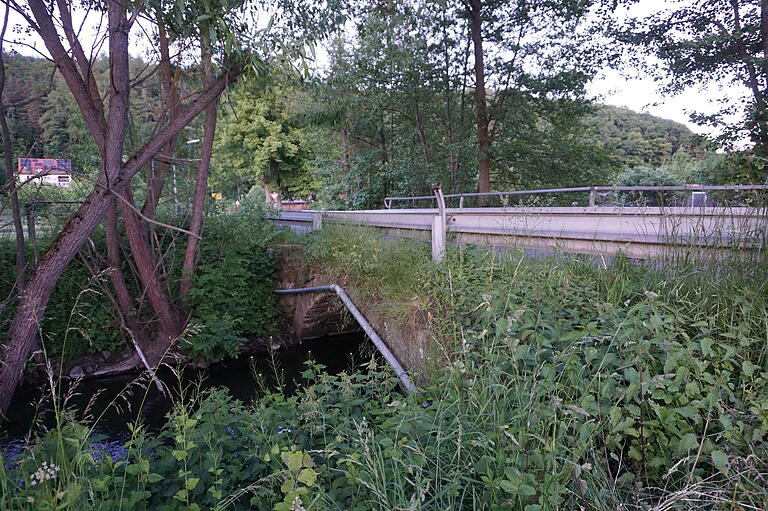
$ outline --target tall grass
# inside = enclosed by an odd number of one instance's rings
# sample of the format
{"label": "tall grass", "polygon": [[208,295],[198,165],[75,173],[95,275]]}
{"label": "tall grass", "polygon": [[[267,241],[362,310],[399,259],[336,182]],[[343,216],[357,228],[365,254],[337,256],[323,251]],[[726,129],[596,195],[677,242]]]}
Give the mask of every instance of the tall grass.
{"label": "tall grass", "polygon": [[[353,289],[358,299],[378,304],[378,313],[397,321],[409,314],[430,332],[432,361],[418,395],[402,395],[390,370],[373,358],[364,371],[328,376],[318,364],[308,364],[303,385],[293,395],[271,390],[251,405],[235,402],[222,391],[193,392],[176,406],[163,432],[152,438],[136,427],[124,459],[99,458],[80,425],[64,421],[0,475],[2,509],[288,509],[428,510],[459,509],[579,510],[768,509],[765,433],[768,429],[766,343],[768,327],[766,269],[760,266],[710,269],[694,266],[659,269],[620,258],[604,267],[575,257],[530,259],[517,252],[491,253],[474,249],[451,250],[443,264],[434,265],[424,245],[385,241],[370,232],[346,230],[317,233],[305,243],[308,262]],[[32,485],[53,463],[59,468],[52,477]],[[50,450],[52,445],[64,446],[63,455]]]}

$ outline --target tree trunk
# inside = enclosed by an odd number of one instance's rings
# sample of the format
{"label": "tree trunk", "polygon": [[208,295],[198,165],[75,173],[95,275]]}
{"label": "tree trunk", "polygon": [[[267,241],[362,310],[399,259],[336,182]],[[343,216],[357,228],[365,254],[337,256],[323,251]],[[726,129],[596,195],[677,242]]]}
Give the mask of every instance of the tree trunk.
{"label": "tree trunk", "polygon": [[114,197],[109,197],[105,226],[108,270],[114,292],[118,312],[123,319],[123,324],[128,331],[126,335],[132,336],[144,348],[147,344],[139,340],[143,337],[136,313],[136,309],[127,286],[121,264],[119,236],[117,230],[117,211]]}
{"label": "tree trunk", "polygon": [[183,328],[181,319],[164,291],[160,278],[156,269],[156,262],[151,250],[139,215],[129,205],[135,204],[129,188],[125,187],[120,193],[122,198],[121,207],[126,232],[132,255],[142,286],[142,290],[146,297],[158,323],[159,337],[152,347],[148,347],[145,352],[151,365],[158,363],[171,345],[181,333]]}
{"label": "tree trunk", "polygon": [[23,289],[25,282],[26,265],[25,258],[25,245],[24,234],[18,198],[13,160],[13,145],[12,136],[7,122],[6,109],[3,103],[3,97],[6,79],[4,56],[4,37],[6,32],[9,16],[10,6],[7,4],[0,36],[0,127],[2,132],[5,168],[5,182],[4,191],[10,198],[16,245],[16,257],[15,266],[16,270],[15,287],[19,292]]}
{"label": "tree trunk", "polygon": [[[216,127],[217,101],[212,101],[205,110],[204,129],[200,158],[198,166],[194,199],[190,229],[191,233],[188,237],[180,284],[180,295],[182,299],[186,298],[189,294],[196,265],[197,250],[201,233],[207,195],[207,188],[209,169],[213,148]],[[202,61],[205,84],[210,87],[213,71],[211,63],[211,56],[203,42],[202,47]]]}
{"label": "tree trunk", "polygon": [[[177,118],[180,112],[180,101],[176,79],[170,56],[170,43],[163,23],[158,14],[158,38],[160,54],[160,60],[159,64],[161,88],[168,107],[169,123]],[[156,161],[147,168],[147,196],[141,212],[149,218],[154,219],[156,215],[156,210],[170,165],[167,161]],[[159,154],[166,156],[172,156],[176,145],[176,138],[174,135]]]}
{"label": "tree trunk", "polygon": [[[474,52],[475,95],[476,109],[476,134],[479,157],[478,192],[483,193],[490,192],[490,150],[492,141],[489,132],[490,119],[488,113],[485,83],[483,41],[482,26],[482,0],[471,0],[469,12],[471,23],[471,34]],[[480,205],[484,204],[484,199],[480,197]]]}
{"label": "tree trunk", "polygon": [[103,188],[96,188],[89,196],[82,206],[66,224],[61,232],[40,260],[20,297],[16,312],[7,334],[6,341],[2,353],[2,363],[0,367],[0,413],[5,414],[21,375],[28,355],[32,347],[50,295],[62,273],[93,230],[101,222],[107,206],[107,191]]}

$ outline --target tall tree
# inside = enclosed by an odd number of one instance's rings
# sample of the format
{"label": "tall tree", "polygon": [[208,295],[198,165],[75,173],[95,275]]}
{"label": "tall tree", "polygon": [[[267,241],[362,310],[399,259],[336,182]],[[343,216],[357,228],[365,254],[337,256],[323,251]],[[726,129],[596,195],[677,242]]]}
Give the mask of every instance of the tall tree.
{"label": "tall tree", "polygon": [[[143,325],[154,332],[144,337],[144,350],[151,363],[159,361],[184,328],[183,317],[166,292],[156,271],[155,258],[148,241],[148,224],[156,221],[140,212],[134,201],[131,180],[167,147],[181,130],[220,96],[223,91],[247,69],[265,69],[265,60],[273,52],[286,52],[319,26],[326,29],[331,25],[316,4],[286,1],[274,7],[284,16],[284,30],[267,33],[246,22],[259,14],[259,5],[239,0],[216,2],[139,2],[130,4],[114,0],[90,3],[83,7],[86,14],[106,17],[106,32],[96,35],[95,41],[104,40],[107,48],[108,88],[102,90],[93,72],[93,62],[84,50],[72,21],[73,4],[65,0],[56,0],[52,6],[42,0],[28,0],[26,7],[9,0],[12,6],[41,38],[52,60],[69,88],[100,155],[100,169],[92,190],[80,208],[68,221],[41,258],[21,296],[2,351],[0,374],[0,411],[5,412],[11,399],[52,291],[60,275],[95,228],[106,219],[110,238],[116,233],[115,203],[119,205],[142,291],[151,309],[150,322]],[[199,89],[190,93],[186,104],[180,105],[176,113],[159,119],[155,130],[142,141],[129,137],[129,117],[132,93],[143,83],[146,75],[132,76],[128,49],[131,35],[138,23],[157,23],[160,14],[163,23],[174,23],[173,33],[189,37],[204,45],[216,59],[217,74],[203,81]],[[113,265],[112,273],[117,295],[125,290]],[[196,47],[193,43],[178,49],[181,54]],[[117,265],[117,253],[112,246],[110,260]],[[134,145],[138,146],[127,159],[124,151]],[[129,298],[122,304],[127,308],[133,306]],[[307,29],[310,18],[319,22]]]}
{"label": "tall tree", "polygon": [[462,0],[464,14],[467,19],[473,50],[475,123],[478,157],[478,192],[488,192],[491,188],[491,177],[494,157],[492,146],[505,115],[514,107],[509,100],[516,95],[505,93],[511,90],[529,95],[532,99],[569,99],[583,97],[585,85],[595,72],[602,59],[591,41],[596,26],[587,24],[590,9],[600,2],[589,0],[565,0],[558,2],[546,0]]}
{"label": "tall tree", "polygon": [[[768,0],[695,0],[672,8],[660,10],[647,17],[631,18],[619,31],[619,38],[628,43],[631,51],[649,52],[665,65],[659,66],[654,61],[650,65],[665,86],[666,91],[676,93],[689,88],[705,85],[720,85],[730,82],[740,86],[747,93],[738,97],[730,90],[716,101],[722,105],[717,113],[711,115],[693,114],[694,120],[724,129],[724,141],[739,140],[745,133],[762,152],[768,148]],[[728,118],[738,112],[739,122],[731,122]]]}

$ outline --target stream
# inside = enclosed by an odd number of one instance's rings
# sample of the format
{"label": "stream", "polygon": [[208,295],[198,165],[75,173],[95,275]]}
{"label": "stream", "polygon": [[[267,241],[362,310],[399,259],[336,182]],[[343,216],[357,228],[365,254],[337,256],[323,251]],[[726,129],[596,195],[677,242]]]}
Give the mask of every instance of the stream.
{"label": "stream", "polygon": [[[161,394],[150,380],[142,385],[133,385],[130,392],[124,391],[137,377],[136,373],[79,382],[74,392],[61,391],[72,395],[67,400],[67,409],[74,412],[76,418],[99,417],[93,432],[104,438],[98,443],[107,453],[118,454],[129,435],[128,425],[139,418],[149,431],[159,432],[163,425],[180,388],[201,382],[200,388],[225,387],[231,396],[247,404],[262,394],[260,380],[267,388],[276,389],[281,382],[288,393],[293,392],[300,381],[307,360],[313,360],[325,366],[325,371],[332,374],[353,370],[362,363],[369,360],[372,348],[362,332],[316,339],[288,349],[260,355],[245,356],[216,363],[205,369],[184,369],[181,373],[181,381],[167,368],[158,372],[160,378],[170,390],[172,397]],[[0,424],[0,452],[6,461],[21,452],[25,446],[25,440],[31,430],[38,432],[55,426],[55,418],[51,410],[50,390],[39,385],[26,384],[18,389],[9,409],[7,422]]]}

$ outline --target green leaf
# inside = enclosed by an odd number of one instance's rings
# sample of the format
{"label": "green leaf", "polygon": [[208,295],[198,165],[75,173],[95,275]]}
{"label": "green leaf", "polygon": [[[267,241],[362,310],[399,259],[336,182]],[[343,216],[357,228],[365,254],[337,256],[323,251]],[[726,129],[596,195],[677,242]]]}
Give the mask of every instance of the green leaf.
{"label": "green leaf", "polygon": [[155,473],[151,473],[147,475],[146,480],[149,483],[155,483],[165,479],[165,477],[159,474]]}
{"label": "green leaf", "polygon": [[498,482],[498,486],[503,490],[508,493],[512,494],[517,493],[518,486],[514,483],[511,481],[505,479]]}
{"label": "green leaf", "polygon": [[314,486],[315,482],[317,478],[317,473],[313,469],[309,468],[305,468],[300,472],[298,476],[298,480],[302,483],[308,486]]}
{"label": "green leaf", "polygon": [[692,418],[698,416],[698,409],[690,406],[683,407],[677,408],[673,411],[686,418]]}
{"label": "green leaf", "polygon": [[291,492],[295,490],[296,486],[295,480],[291,479],[286,479],[281,486],[281,490],[284,494],[285,493]]}
{"label": "green leaf", "polygon": [[200,478],[188,478],[186,481],[185,485],[187,490],[192,490],[196,487],[199,482]]}
{"label": "green leaf", "polygon": [[698,442],[695,433],[688,433],[683,435],[678,442],[677,449],[678,453],[686,453],[698,446]]}
{"label": "green leaf", "polygon": [[290,471],[295,471],[300,469],[302,465],[303,457],[304,456],[302,452],[284,452],[280,454],[283,462],[287,467]]}
{"label": "green leaf", "polygon": [[727,473],[729,464],[729,456],[722,451],[718,450],[714,450],[711,454],[712,461],[714,466],[723,473]]}

